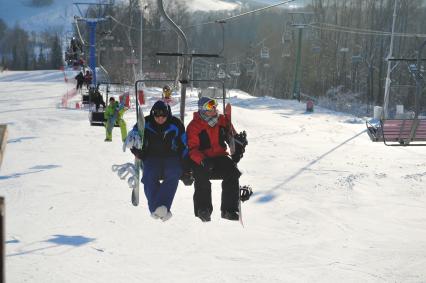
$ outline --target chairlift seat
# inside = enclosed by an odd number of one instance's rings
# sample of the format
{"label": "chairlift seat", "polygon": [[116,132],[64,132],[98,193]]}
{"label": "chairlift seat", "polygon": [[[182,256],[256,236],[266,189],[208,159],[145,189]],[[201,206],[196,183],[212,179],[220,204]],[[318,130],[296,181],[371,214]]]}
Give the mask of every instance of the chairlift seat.
{"label": "chairlift seat", "polygon": [[[104,117],[104,112],[102,111],[98,112],[92,111],[94,112],[90,112],[89,117],[91,127],[92,126],[104,126],[106,121],[106,120]],[[119,124],[116,122],[114,126],[115,127],[119,127]]]}
{"label": "chairlift seat", "polygon": [[[223,178],[218,175],[220,174],[213,172],[212,171],[209,177],[209,180],[223,180]],[[164,176],[160,176],[159,180],[162,181],[164,180]],[[185,184],[187,186],[192,186],[192,184],[189,185]],[[182,182],[182,177],[180,179]]]}
{"label": "chairlift seat", "polygon": [[85,94],[83,95],[82,96],[82,104],[89,104],[89,94]]}
{"label": "chairlift seat", "polygon": [[426,119],[389,119],[385,120],[381,120],[381,127],[383,135],[383,140],[385,145],[392,146],[406,146],[410,145],[425,146],[426,144]]}

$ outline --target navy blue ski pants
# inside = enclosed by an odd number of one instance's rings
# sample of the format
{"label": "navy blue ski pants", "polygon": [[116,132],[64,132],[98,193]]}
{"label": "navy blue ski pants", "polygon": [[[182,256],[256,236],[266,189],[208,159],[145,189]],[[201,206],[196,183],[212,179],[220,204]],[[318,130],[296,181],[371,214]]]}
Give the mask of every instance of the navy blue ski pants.
{"label": "navy blue ski pants", "polygon": [[[144,185],[144,190],[148,203],[149,211],[152,213],[157,207],[165,205],[169,212],[176,192],[179,180],[182,173],[182,166],[180,158],[176,156],[177,157],[148,157],[144,159],[143,164],[144,165],[142,181]],[[160,180],[161,176],[164,178],[162,182]]]}

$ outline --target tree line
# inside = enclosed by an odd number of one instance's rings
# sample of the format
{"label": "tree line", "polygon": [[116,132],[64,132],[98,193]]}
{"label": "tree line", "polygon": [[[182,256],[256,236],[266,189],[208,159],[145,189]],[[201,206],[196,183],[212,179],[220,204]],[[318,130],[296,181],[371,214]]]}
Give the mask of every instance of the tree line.
{"label": "tree line", "polygon": [[[214,79],[223,70],[228,87],[239,88],[257,96],[267,95],[282,98],[292,98],[298,43],[300,17],[293,12],[308,11],[313,12],[304,19],[301,44],[300,85],[302,93],[315,98],[331,96],[337,92],[349,93],[359,101],[369,105],[381,104],[383,98],[384,86],[389,48],[394,0],[311,0],[307,6],[300,9],[275,8],[228,20],[222,24],[216,23],[217,19],[224,19],[259,8],[253,4],[243,4],[233,11],[193,11],[186,1],[164,1],[166,12],[181,28],[186,34],[191,52],[199,53],[220,54],[220,59],[194,58],[192,73],[195,79]],[[160,15],[155,0],[127,0],[112,6],[94,6],[85,14],[88,18],[103,15],[105,20],[98,23],[96,33],[97,61],[107,71],[111,80],[118,82],[132,82],[140,77],[141,61],[144,74],[149,77],[177,78],[182,66],[182,58],[157,56],[156,52],[183,52],[183,44]],[[43,35],[34,36],[17,28],[0,29],[2,57],[7,59],[8,68],[25,68],[39,68],[46,61],[53,63],[53,46],[56,35],[50,35],[50,41],[36,39]],[[398,0],[394,57],[415,58],[418,46],[425,40],[426,8],[424,1],[412,0]],[[392,76],[392,88],[396,93],[407,96],[415,90],[413,80],[405,63],[394,64]],[[85,21],[78,21],[74,28],[74,35],[82,41],[87,63],[89,34]],[[142,58],[140,58],[141,26],[142,30]],[[26,44],[10,44],[18,39]]]}
{"label": "tree line", "polygon": [[21,28],[17,25],[12,28],[8,27],[6,23],[0,18],[0,67],[4,69],[19,70],[59,69],[63,64],[63,57],[61,37],[59,33],[49,31],[39,32],[29,32]]}
{"label": "tree line", "polygon": [[[234,19],[227,20],[223,25],[214,21],[259,8],[254,5],[245,4],[235,11],[194,12],[181,1],[170,1],[166,3],[166,10],[171,18],[180,26],[187,36],[191,51],[198,53],[220,54],[221,58],[216,60],[199,58],[193,60],[194,79],[213,78],[222,70],[226,72],[226,80],[229,87],[236,87],[258,96],[267,95],[283,98],[292,98],[299,30],[296,25],[301,22],[293,12],[310,11],[312,15],[306,15],[302,36],[301,63],[301,92],[310,96],[319,97],[333,94],[332,89],[350,93],[359,100],[367,104],[380,104],[383,99],[383,93],[391,31],[394,0],[311,0],[308,6],[298,10],[288,10],[284,8],[276,8]],[[108,8],[103,13],[111,15],[115,18],[99,25],[98,33],[99,45],[105,47],[99,54],[100,61],[116,80],[132,80],[139,76],[140,60],[137,65],[129,64],[129,59],[139,59],[141,18],[143,30],[143,65],[144,73],[157,74],[162,72],[172,77],[177,75],[181,67],[181,58],[155,56],[158,51],[173,52],[182,51],[183,44],[160,16],[155,1],[143,1],[130,0],[120,5]],[[415,57],[417,47],[425,40],[424,36],[426,24],[426,6],[421,0],[398,0],[394,57]],[[396,64],[392,76],[392,87],[405,94],[415,91],[406,63]],[[87,39],[84,25],[80,24],[80,30]],[[123,46],[123,51],[114,51],[113,46]],[[114,40],[105,40],[110,35],[114,36]]]}

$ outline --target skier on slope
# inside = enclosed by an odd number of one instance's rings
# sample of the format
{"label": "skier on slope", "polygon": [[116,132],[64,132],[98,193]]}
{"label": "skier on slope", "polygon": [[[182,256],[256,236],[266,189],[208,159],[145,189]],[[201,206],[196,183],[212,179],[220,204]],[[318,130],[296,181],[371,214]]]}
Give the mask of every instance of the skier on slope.
{"label": "skier on slope", "polygon": [[112,141],[112,131],[114,127],[114,126],[116,122],[120,126],[122,141],[126,141],[125,140],[127,136],[127,131],[126,124],[123,118],[123,114],[128,109],[122,105],[117,101],[115,101],[114,97],[109,98],[109,103],[105,110],[104,115],[105,120],[106,118],[105,128],[106,126],[106,135],[105,142],[109,142]]}
{"label": "skier on slope", "polygon": [[77,83],[76,85],[76,89],[78,92],[79,88],[81,91],[84,81],[85,81],[83,73],[80,71],[75,77]]}
{"label": "skier on slope", "polygon": [[[164,221],[168,220],[172,215],[170,210],[177,188],[179,179],[184,171],[186,177],[190,177],[188,170],[184,170],[184,161],[187,156],[187,150],[185,128],[181,121],[177,118],[171,115],[168,105],[164,102],[160,100],[153,105],[149,115],[145,117],[145,125],[143,146],[141,150],[134,147],[130,150],[135,156],[143,161],[143,174],[142,181],[144,185],[144,190],[148,203],[148,207],[152,217],[156,219],[160,218]],[[163,182],[159,181],[163,176]]]}
{"label": "skier on slope", "polygon": [[193,119],[189,124],[187,129],[189,156],[192,161],[192,168],[195,181],[194,187],[195,189],[193,198],[195,216],[199,217],[203,222],[207,222],[211,220],[211,214],[213,210],[211,194],[211,183],[209,179],[212,174],[219,176],[223,179],[222,186],[221,211],[221,217],[230,220],[239,220],[239,211],[238,207],[240,190],[239,189],[239,178],[241,174],[236,165],[242,157],[244,149],[238,146],[234,155],[230,157],[228,153],[226,144],[230,123],[224,115],[218,113],[216,100],[206,97],[200,97],[198,103],[198,112],[194,112]]}

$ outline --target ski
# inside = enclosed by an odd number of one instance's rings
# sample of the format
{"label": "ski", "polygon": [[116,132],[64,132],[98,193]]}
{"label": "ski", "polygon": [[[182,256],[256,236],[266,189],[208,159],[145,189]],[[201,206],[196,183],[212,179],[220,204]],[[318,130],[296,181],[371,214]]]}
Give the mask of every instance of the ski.
{"label": "ski", "polygon": [[[133,187],[131,198],[132,203],[134,206],[138,206],[139,202],[139,188],[141,180],[141,178],[143,175],[143,162],[139,159],[135,157],[135,183],[136,183]],[[139,104],[137,112],[137,123],[138,133],[141,139],[141,141],[140,145],[137,149],[142,149],[143,145],[144,135],[145,120],[143,112],[141,107]]]}

